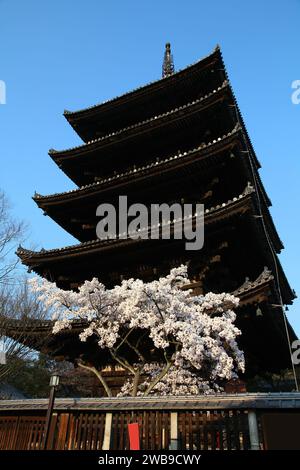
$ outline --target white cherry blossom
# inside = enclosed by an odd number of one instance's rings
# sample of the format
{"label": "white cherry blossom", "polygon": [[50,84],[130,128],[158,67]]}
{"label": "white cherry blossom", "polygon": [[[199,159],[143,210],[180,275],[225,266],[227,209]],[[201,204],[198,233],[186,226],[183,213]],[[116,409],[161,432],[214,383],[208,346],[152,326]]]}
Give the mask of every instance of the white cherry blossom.
{"label": "white cherry blossom", "polygon": [[[191,290],[181,288],[190,284],[187,273],[187,267],[183,265],[171,270],[170,274],[157,280],[146,283],[139,279],[128,279],[111,289],[107,289],[95,278],[86,282],[76,291],[68,291],[60,289],[53,283],[35,278],[30,281],[33,289],[40,293],[40,298],[48,308],[52,309],[54,322],[53,333],[56,334],[67,328],[72,328],[75,322],[81,321],[83,326],[79,336],[81,341],[96,340],[100,348],[110,352],[111,362],[121,366],[128,371],[128,379],[121,389],[120,395],[194,395],[220,392],[223,383],[237,376],[238,371],[244,372],[244,356],[235,339],[242,333],[234,324],[236,317],[234,310],[238,305],[239,299],[227,293],[199,295],[193,295]],[[82,365],[98,375],[108,395],[110,390],[101,373],[101,368],[90,365]]]}

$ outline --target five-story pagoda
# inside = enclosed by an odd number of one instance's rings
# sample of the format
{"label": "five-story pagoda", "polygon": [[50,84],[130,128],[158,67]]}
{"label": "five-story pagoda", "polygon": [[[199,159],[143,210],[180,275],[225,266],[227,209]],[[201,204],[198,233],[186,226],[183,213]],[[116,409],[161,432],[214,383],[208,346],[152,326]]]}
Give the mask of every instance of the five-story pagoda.
{"label": "five-story pagoda", "polygon": [[[33,199],[43,212],[80,241],[77,245],[35,252],[20,247],[17,252],[22,261],[31,270],[66,289],[76,289],[84,280],[97,277],[108,286],[120,283],[123,278],[134,277],[150,280],[167,273],[172,267],[187,262],[195,293],[231,291],[241,299],[236,323],[242,329],[241,348],[245,351],[247,376],[251,376],[262,371],[277,371],[291,366],[289,343],[295,336],[284,315],[282,304],[291,304],[295,296],[289,285],[277,256],[283,248],[269,211],[270,202],[259,176],[260,164],[255,154],[229,82],[219,46],[207,57],[175,73],[169,44],[167,43],[161,79],[99,105],[74,112],[64,111],[65,117],[83,141],[82,145],[66,150],[50,150],[49,155],[64,173],[79,187],[75,190],[45,196],[35,194]],[[96,239],[96,209],[100,203],[118,204],[119,195],[127,195],[129,204],[138,202],[146,205],[179,202],[203,203],[205,207],[205,242],[202,250],[186,251],[184,240],[172,239],[168,240],[132,239],[128,236],[105,240]],[[51,335],[51,321],[33,327],[32,337],[45,334],[42,351],[74,361],[80,355],[95,356],[96,346],[79,344],[76,329],[56,336]]]}

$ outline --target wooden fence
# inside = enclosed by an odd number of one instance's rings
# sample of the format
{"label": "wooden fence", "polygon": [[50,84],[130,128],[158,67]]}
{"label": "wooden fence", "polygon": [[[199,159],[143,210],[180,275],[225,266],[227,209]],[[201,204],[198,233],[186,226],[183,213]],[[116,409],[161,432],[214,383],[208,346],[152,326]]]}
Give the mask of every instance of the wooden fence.
{"label": "wooden fence", "polygon": [[[269,421],[266,416],[290,413],[293,417],[295,423],[300,421],[300,394],[291,394],[285,399],[282,394],[279,399],[270,394],[266,399],[250,397],[246,395],[217,398],[207,398],[189,399],[185,398],[137,399],[121,400],[115,399],[57,400],[55,406],[50,425],[47,449],[64,450],[100,450],[104,449],[119,450],[129,449],[128,423],[139,423],[141,449],[148,450],[180,449],[185,450],[242,450],[271,448],[266,441],[266,427]],[[27,400],[0,402],[0,450],[42,450],[44,446],[47,400]],[[280,431],[288,435],[289,428]],[[277,427],[272,423],[272,428]]]}
{"label": "wooden fence", "polygon": [[[250,449],[247,411],[229,410],[220,411],[206,410],[204,411],[185,411],[176,413],[178,426],[176,439],[178,448],[189,450],[226,449]],[[59,450],[99,450],[103,448],[106,413],[96,412],[87,412],[83,413],[71,411],[67,413],[54,413],[52,417],[47,448]],[[171,413],[166,411],[125,412],[112,412],[112,423],[109,448],[113,450],[129,449],[128,424],[134,422],[139,422],[141,448],[145,450],[156,450],[169,449],[171,444]],[[0,417],[0,451],[5,449],[28,450],[43,450],[43,440],[45,424],[45,415],[26,416],[22,415],[18,416],[5,415]]]}

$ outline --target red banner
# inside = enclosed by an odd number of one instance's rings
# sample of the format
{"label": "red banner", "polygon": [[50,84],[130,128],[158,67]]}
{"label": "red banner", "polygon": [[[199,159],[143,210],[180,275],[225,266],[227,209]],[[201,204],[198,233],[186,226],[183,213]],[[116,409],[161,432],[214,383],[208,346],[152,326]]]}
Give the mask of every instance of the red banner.
{"label": "red banner", "polygon": [[139,424],[137,423],[132,423],[128,424],[129,439],[130,443],[130,450],[140,450],[140,446],[139,429]]}

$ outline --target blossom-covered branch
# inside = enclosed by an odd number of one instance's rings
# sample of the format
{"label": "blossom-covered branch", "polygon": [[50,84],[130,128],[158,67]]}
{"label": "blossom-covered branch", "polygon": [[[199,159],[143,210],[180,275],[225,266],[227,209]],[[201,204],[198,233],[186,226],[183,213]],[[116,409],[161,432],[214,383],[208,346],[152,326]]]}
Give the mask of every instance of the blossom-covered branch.
{"label": "blossom-covered branch", "polygon": [[170,274],[157,280],[146,283],[138,279],[125,280],[118,286],[108,289],[96,279],[85,282],[76,292],[61,290],[54,284],[45,280],[40,281],[36,278],[32,280],[32,288],[40,293],[40,297],[53,311],[54,324],[53,333],[57,333],[66,328],[72,328],[75,320],[84,320],[84,327],[80,334],[80,340],[96,339],[100,348],[109,352],[112,363],[117,363],[128,371],[128,379],[121,389],[120,395],[179,394],[189,394],[210,393],[220,390],[220,384],[237,376],[238,371],[244,371],[244,357],[238,346],[236,339],[241,332],[234,324],[236,317],[234,310],[238,304],[238,299],[228,293],[199,295],[192,295],[191,290],[181,288],[190,283],[185,265],[171,270]]}

